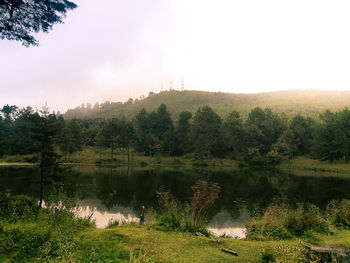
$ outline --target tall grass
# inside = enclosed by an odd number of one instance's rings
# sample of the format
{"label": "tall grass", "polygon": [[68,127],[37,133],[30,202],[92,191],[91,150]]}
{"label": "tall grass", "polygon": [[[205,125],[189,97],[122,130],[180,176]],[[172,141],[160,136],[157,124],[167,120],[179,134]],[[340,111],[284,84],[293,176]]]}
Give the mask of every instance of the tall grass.
{"label": "tall grass", "polygon": [[75,234],[84,229],[91,227],[92,224],[86,220],[76,218],[72,212],[75,203],[60,190],[55,190],[51,196],[46,201],[45,208],[39,208],[36,200],[27,196],[3,196],[0,201],[0,253],[12,259],[13,262],[25,262],[29,261],[44,262],[56,261],[57,262],[71,262],[75,256],[75,247],[76,245]]}
{"label": "tall grass", "polygon": [[271,205],[265,210],[263,214],[255,217],[246,225],[247,231],[247,238],[260,240],[273,239],[289,239],[287,238],[306,236],[313,232],[322,233],[332,233],[331,229],[335,227],[342,228],[350,228],[350,200],[341,200],[343,201],[332,200],[328,205],[325,212],[321,212],[319,208],[311,204],[298,204],[297,209],[292,210],[283,203],[275,203]]}
{"label": "tall grass", "polygon": [[158,218],[158,223],[168,229],[195,232],[199,232],[207,236],[211,235],[205,227],[208,212],[218,198],[221,189],[217,183],[209,183],[205,181],[197,181],[195,185],[192,186],[193,194],[191,204],[179,202],[175,196],[169,190],[165,190],[162,186],[157,193],[160,210]]}

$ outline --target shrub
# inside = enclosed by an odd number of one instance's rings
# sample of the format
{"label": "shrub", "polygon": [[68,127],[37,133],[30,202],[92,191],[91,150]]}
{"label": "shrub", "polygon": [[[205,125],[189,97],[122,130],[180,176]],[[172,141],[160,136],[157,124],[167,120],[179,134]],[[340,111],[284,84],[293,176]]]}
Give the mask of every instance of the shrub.
{"label": "shrub", "polygon": [[334,200],[329,203],[326,209],[326,213],[331,222],[338,227],[350,227],[350,200],[345,200],[345,199],[341,201]]}
{"label": "shrub", "polygon": [[182,206],[181,206],[180,202],[176,199],[176,197],[171,194],[170,190],[164,190],[164,187],[161,187],[156,194],[157,194],[159,206],[160,208],[160,214],[158,218],[159,223],[167,228],[172,229],[179,229],[181,226],[183,219],[184,219]]}
{"label": "shrub", "polygon": [[22,195],[16,195],[14,196],[5,196],[0,199],[0,218],[5,220],[14,222],[19,220],[23,220],[30,221],[36,218],[38,214],[40,209],[35,199],[28,196]]}
{"label": "shrub", "polygon": [[275,165],[281,162],[282,160],[282,155],[276,151],[274,150],[271,151],[266,154],[266,164],[271,165]]}
{"label": "shrub", "polygon": [[253,165],[257,165],[264,164],[265,160],[264,159],[261,155],[259,149],[255,147],[249,147],[247,150],[247,154],[244,159],[245,159],[246,162]]}
{"label": "shrub", "polygon": [[256,218],[247,224],[246,223],[247,233],[247,237],[253,239],[287,239],[293,236],[301,236],[310,231],[325,233],[329,233],[329,225],[327,221],[320,213],[319,209],[313,205],[309,205],[299,204],[297,209],[294,211],[289,210],[285,204],[273,204],[267,208],[262,217]]}
{"label": "shrub", "polygon": [[40,209],[35,199],[25,196],[6,196],[1,199],[1,205],[0,210],[3,221],[0,225],[0,255],[10,255],[14,262],[29,262],[33,261],[38,262],[73,262],[76,243],[74,239],[74,234],[78,231],[92,225],[88,220],[75,218],[73,212],[74,202],[64,194],[63,189],[53,191],[53,193],[46,201],[45,208]]}
{"label": "shrub", "polygon": [[15,251],[19,258],[31,258],[37,256],[41,247],[47,242],[50,241],[51,236],[49,232],[44,228],[34,227],[27,227],[24,225],[15,225],[4,229],[0,234],[0,253],[7,254]]}
{"label": "shrub", "polygon": [[277,262],[276,261],[276,256],[274,252],[272,251],[266,250],[268,251],[263,251],[261,255],[261,258],[262,262],[267,263]]}
{"label": "shrub", "polygon": [[193,153],[187,153],[181,156],[183,157],[181,158],[191,160],[195,159],[195,154]]}
{"label": "shrub", "polygon": [[73,232],[90,227],[94,226],[94,222],[91,222],[89,218],[76,218],[74,214],[75,208],[75,202],[73,198],[69,197],[62,188],[54,188],[50,195],[45,201],[45,207],[39,215],[42,222],[42,224],[46,224],[52,230],[56,230],[61,233],[65,232],[68,236]]}
{"label": "shrub", "polygon": [[301,236],[308,231],[313,231],[318,232],[325,233],[329,232],[329,225],[325,219],[322,216],[319,210],[319,208],[314,205],[308,204],[298,204],[298,209],[294,212],[289,213],[286,223],[286,228],[293,234],[297,236]]}
{"label": "shrub", "polygon": [[246,224],[247,234],[247,238],[255,240],[276,239],[288,239],[292,237],[291,233],[286,229],[283,225],[277,224],[276,225],[269,222],[265,222],[262,220],[254,220]]}
{"label": "shrub", "polygon": [[246,225],[247,231],[247,237],[251,239],[261,240],[262,239],[286,239],[291,238],[291,233],[286,229],[285,222],[288,215],[288,210],[285,204],[279,204],[276,202],[269,206],[266,210],[262,216],[258,216]]}
{"label": "shrub", "polygon": [[199,232],[207,236],[211,235],[205,228],[204,224],[209,210],[214,204],[218,197],[220,190],[220,188],[217,183],[209,183],[205,181],[199,181],[192,187],[193,195],[191,206],[186,203],[181,203],[171,194],[170,190],[164,190],[164,187],[161,187],[157,194],[160,211],[158,218],[159,224],[169,229],[186,231],[191,232]]}

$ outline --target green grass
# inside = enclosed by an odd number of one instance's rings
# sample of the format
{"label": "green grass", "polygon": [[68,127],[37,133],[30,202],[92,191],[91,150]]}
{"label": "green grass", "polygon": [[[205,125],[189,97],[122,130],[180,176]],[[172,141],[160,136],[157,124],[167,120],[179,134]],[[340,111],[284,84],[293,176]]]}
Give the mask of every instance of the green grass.
{"label": "green grass", "polygon": [[[293,238],[285,240],[266,240],[262,241],[252,240],[237,240],[226,237],[213,237],[197,236],[193,233],[168,230],[156,223],[149,223],[141,225],[135,223],[116,226],[106,229],[98,229],[84,221],[78,221],[67,214],[62,214],[62,217],[56,219],[54,214],[39,214],[38,220],[29,222],[0,222],[0,262],[142,262],[247,262],[256,263],[261,261],[263,255],[271,254],[280,262],[309,262],[304,255],[304,246],[309,243],[316,244],[326,244],[350,247],[350,230],[340,230],[334,229],[332,235],[322,234],[313,232],[299,238]],[[222,251],[223,247],[236,252],[240,255],[237,257]],[[59,224],[52,224],[54,219]]]}
{"label": "green grass", "polygon": [[314,234],[316,239],[319,239],[319,241],[315,243],[320,243],[330,245],[342,246],[350,248],[350,230],[337,230],[335,234],[336,235],[328,235]]}
{"label": "green grass", "polygon": [[6,165],[10,164],[15,165],[35,165],[36,158],[35,155],[31,154],[27,154],[29,155],[5,155],[0,157],[0,165]]}
{"label": "green grass", "polygon": [[[274,254],[279,262],[297,262],[301,260],[300,262],[308,262],[304,257],[303,252],[304,246],[311,241],[297,238],[287,240],[271,241],[235,240],[231,238],[219,237],[213,237],[209,238],[201,236],[197,236],[192,233],[172,231],[164,231],[160,229],[153,224],[139,225],[135,224],[127,224],[108,229],[104,229],[88,228],[78,233],[74,238],[74,246],[69,249],[70,253],[69,260],[64,262],[96,262],[244,262],[261,262],[261,258],[264,252],[268,251]],[[317,243],[346,246],[350,248],[350,230],[341,230],[332,235],[314,234],[317,239]],[[15,262],[18,257],[15,253],[10,255],[0,255],[0,262]],[[231,255],[220,250],[223,248],[233,250],[239,254],[238,257]],[[27,262],[58,262],[53,260],[43,261],[27,258]],[[22,230],[29,227],[20,226]],[[29,228],[36,228],[32,224]],[[63,252],[68,251],[63,249]],[[19,226],[12,226],[15,228]]]}
{"label": "green grass", "polygon": [[[115,228],[103,230],[97,229],[83,233],[85,240],[93,240],[95,244],[103,244],[109,247],[118,247],[127,251],[131,254],[137,251],[141,251],[151,259],[151,262],[257,262],[265,248],[278,250],[278,246],[285,247],[299,246],[296,240],[286,241],[261,242],[253,241],[236,240],[229,238],[208,238],[188,233],[169,231],[166,232],[154,229],[152,226],[128,225],[124,225]],[[229,249],[239,253],[239,258],[221,251],[221,248]]]}
{"label": "green grass", "polygon": [[[203,166],[214,168],[227,169],[238,169],[239,162],[234,160],[221,158],[214,158],[206,159],[201,161],[195,160],[191,154],[178,157],[170,157],[158,156],[154,157],[138,155],[137,153],[133,153],[132,161],[132,165],[139,168],[146,167],[170,167],[182,169],[190,169]],[[290,171],[297,175],[320,176],[320,175],[335,176],[347,176],[350,172],[350,163],[345,163],[341,161],[334,162],[322,161],[304,157],[297,157],[289,163],[287,160],[283,160],[281,164],[274,167],[286,171]],[[102,165],[114,165],[119,166],[128,165],[127,154],[119,151],[118,150],[114,156],[115,162],[110,163],[110,149],[99,149],[90,147],[86,147],[84,150],[73,153],[70,157],[68,161],[62,160],[63,163],[70,164],[95,165],[101,160],[103,160]],[[33,155],[16,155],[14,156],[3,156],[0,160],[0,166],[11,165],[35,165],[35,163],[29,162],[27,161],[33,158]]]}
{"label": "green grass", "polygon": [[[225,169],[238,169],[239,161],[221,158],[215,158],[207,159],[202,161],[194,160],[191,155],[176,157],[164,157],[160,156],[152,157],[134,154],[132,162],[134,166],[139,167],[159,166],[188,168],[192,168],[197,166],[218,167]],[[337,176],[350,174],[350,163],[345,163],[341,161],[330,163],[332,162],[317,160],[305,157],[297,157],[289,164],[288,160],[281,161],[283,162],[275,167],[284,170],[289,170],[298,175],[333,175]],[[108,149],[97,151],[92,148],[87,148],[82,151],[77,152],[72,155],[70,159],[70,163],[92,164],[96,164],[97,161],[101,159],[108,160],[110,157],[110,152]],[[127,155],[116,152],[118,153],[114,156],[117,161],[115,165],[128,165]]]}
{"label": "green grass", "polygon": [[[152,262],[259,262],[264,251],[271,251],[276,255],[279,262],[296,262],[304,257],[302,253],[306,240],[300,239],[293,239],[281,241],[262,241],[236,240],[229,238],[218,238],[214,237],[208,238],[188,233],[169,231],[165,232],[157,229],[151,225],[124,225],[109,229],[99,229],[89,230],[81,234],[83,238],[81,242],[92,242],[97,245],[105,247],[111,254],[114,248],[123,251],[127,251],[129,255],[140,252],[148,258]],[[350,247],[350,230],[342,230],[332,236],[317,234],[317,238],[320,243],[339,245]],[[238,257],[222,252],[222,248],[230,249],[238,253]]]}
{"label": "green grass", "polygon": [[[233,160],[227,159],[214,158],[208,159],[202,161],[198,161],[194,160],[192,156],[173,157],[155,156],[154,157],[148,156],[144,156],[133,153],[132,160],[132,164],[137,167],[147,167],[151,166],[153,167],[157,166],[178,167],[185,167],[204,166],[215,167],[238,168],[238,162]],[[102,165],[128,165],[128,159],[126,153],[118,151],[114,154],[114,162],[110,162],[110,149],[104,149],[86,148],[82,151],[79,151],[71,155],[68,163],[81,164],[96,164],[100,163]]]}
{"label": "green grass", "polygon": [[300,172],[302,171],[310,175],[317,173],[319,175],[320,173],[329,175],[350,174],[350,163],[345,163],[340,161],[331,163],[327,161],[321,161],[304,157],[298,157],[293,159],[290,165],[286,160],[281,163],[278,167],[284,170],[298,171]]}

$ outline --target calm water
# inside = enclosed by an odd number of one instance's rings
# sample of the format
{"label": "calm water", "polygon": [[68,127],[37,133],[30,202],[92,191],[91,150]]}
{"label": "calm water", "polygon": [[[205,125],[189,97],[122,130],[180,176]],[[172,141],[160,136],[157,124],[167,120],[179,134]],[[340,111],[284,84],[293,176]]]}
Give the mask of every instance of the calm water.
{"label": "calm water", "polygon": [[[98,227],[105,227],[111,219],[123,222],[138,221],[142,205],[148,210],[158,211],[156,192],[162,186],[170,190],[181,202],[190,201],[192,196],[191,186],[198,180],[205,180],[219,183],[222,189],[219,199],[209,215],[208,228],[218,235],[225,234],[240,237],[244,236],[244,226],[252,212],[264,208],[276,198],[280,198],[294,207],[298,203],[312,203],[323,209],[332,199],[350,199],[350,177],[304,176],[296,175],[276,170],[253,170],[227,171],[204,169],[182,170],[181,168],[175,169],[140,169],[124,167],[120,168],[107,168],[91,166],[76,166],[67,171],[61,179],[61,183],[68,194],[75,197],[77,201],[77,213],[81,216],[92,216]],[[0,190],[9,192],[13,194],[24,194],[39,198],[39,171],[32,167],[0,167]],[[46,194],[50,193],[50,188],[46,188]]]}

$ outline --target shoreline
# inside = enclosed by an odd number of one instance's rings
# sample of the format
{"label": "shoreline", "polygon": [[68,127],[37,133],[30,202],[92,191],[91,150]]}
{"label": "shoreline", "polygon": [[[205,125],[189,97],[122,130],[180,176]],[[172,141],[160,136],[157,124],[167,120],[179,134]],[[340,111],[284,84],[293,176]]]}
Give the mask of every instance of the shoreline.
{"label": "shoreline", "polygon": [[[323,175],[330,176],[350,176],[350,163],[339,162],[335,163],[326,162],[304,157],[297,157],[290,163],[286,160],[274,166],[246,166],[240,167],[239,161],[227,159],[209,159],[201,161],[179,157],[159,157],[135,156],[131,164],[123,161],[123,157],[117,155],[114,163],[106,161],[100,163],[97,154],[94,159],[88,158],[83,158],[86,156],[72,156],[71,162],[63,162],[62,165],[67,166],[83,166],[106,167],[129,167],[146,169],[163,168],[186,169],[211,169],[228,170],[251,169],[275,169],[296,175],[317,176]],[[0,159],[0,167],[33,167],[38,166],[38,163],[32,163],[20,160],[23,156],[8,156]],[[15,157],[17,161],[12,161]]]}

